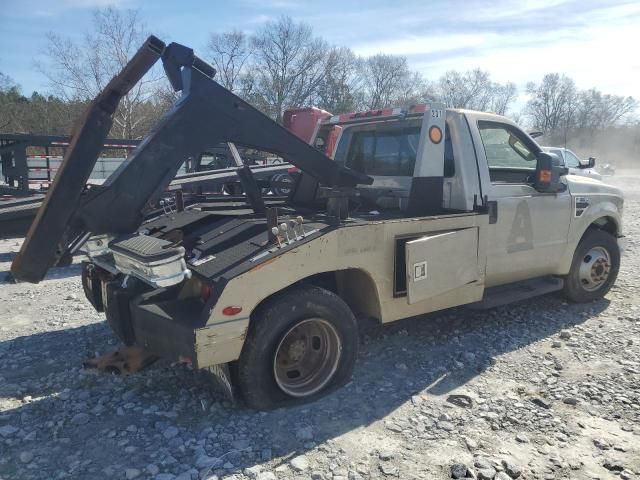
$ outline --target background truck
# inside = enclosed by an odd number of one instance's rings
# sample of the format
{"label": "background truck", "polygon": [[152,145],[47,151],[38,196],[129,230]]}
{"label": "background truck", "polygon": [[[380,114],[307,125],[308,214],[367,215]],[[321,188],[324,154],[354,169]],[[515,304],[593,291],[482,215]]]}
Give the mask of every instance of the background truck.
{"label": "background truck", "polygon": [[598,172],[595,167],[596,159],[591,157],[586,161],[580,159],[574,152],[569,149],[561,147],[541,147],[546,151],[556,154],[563,162],[564,166],[568,168],[568,173],[570,174],[583,176],[599,180],[603,180],[603,175]]}
{"label": "background truck", "polygon": [[[82,282],[87,297],[97,310],[104,311],[113,330],[125,344],[140,346],[155,354],[192,363],[195,368],[225,373],[250,407],[265,408],[311,400],[345,383],[352,374],[358,347],[358,318],[369,317],[388,322],[460,305],[489,306],[559,289],[573,302],[600,299],[613,285],[621,262],[617,239],[621,234],[622,194],[617,188],[566,173],[558,158],[547,152],[510,120],[493,114],[445,108],[436,104],[336,115],[310,110],[289,125],[297,134],[283,128],[213,81],[215,71],[178,43],[167,46],[152,36],[132,61],[95,100],[76,129],[75,141],[12,266],[14,278],[38,283],[51,265],[67,261],[70,254],[83,246],[90,259],[83,264]],[[143,222],[148,207],[166,187],[182,162],[222,141],[228,143],[237,163],[241,163],[235,144],[271,152],[301,169],[287,201],[267,205],[248,169],[240,174],[246,199],[245,209],[211,210],[205,202]],[[106,184],[86,190],[79,165],[88,173],[98,145],[109,129],[114,104],[161,56],[169,81],[183,96]],[[296,130],[298,124],[308,133],[306,115],[316,116],[310,137]]]}
{"label": "background truck", "polygon": [[[0,133],[0,239],[20,237],[25,235],[62,160],[62,154],[70,142],[70,138],[63,136]],[[105,139],[102,150],[121,154],[132,149],[138,144],[140,140],[124,139]],[[99,162],[102,169],[107,168],[102,157]]]}

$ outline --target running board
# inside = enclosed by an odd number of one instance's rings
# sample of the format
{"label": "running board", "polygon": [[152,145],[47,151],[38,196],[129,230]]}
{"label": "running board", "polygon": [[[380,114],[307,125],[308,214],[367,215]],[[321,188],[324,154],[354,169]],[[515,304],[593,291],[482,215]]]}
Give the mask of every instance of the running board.
{"label": "running board", "polygon": [[562,278],[547,276],[549,277],[539,277],[534,279],[517,282],[510,284],[493,287],[486,289],[482,300],[468,305],[468,308],[481,310],[488,309],[524,300],[563,289],[564,282]]}

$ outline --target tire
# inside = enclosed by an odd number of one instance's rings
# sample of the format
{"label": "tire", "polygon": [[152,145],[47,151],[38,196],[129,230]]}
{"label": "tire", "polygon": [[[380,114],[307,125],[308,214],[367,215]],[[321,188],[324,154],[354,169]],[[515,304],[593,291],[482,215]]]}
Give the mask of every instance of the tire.
{"label": "tire", "polygon": [[260,410],[266,410],[289,405],[310,402],[345,384],[351,378],[357,355],[359,339],[356,319],[347,304],[335,294],[318,286],[300,285],[289,289],[267,300],[252,316],[250,327],[240,358],[233,366],[233,373],[235,386],[248,407]]}
{"label": "tire", "polygon": [[569,274],[565,278],[563,293],[568,300],[579,303],[588,302],[600,299],[606,295],[616,280],[620,265],[620,252],[617,240],[614,236],[604,231],[596,229],[589,229],[581,240],[576,249]]}
{"label": "tire", "polygon": [[270,184],[271,182],[271,190],[275,195],[280,196],[288,196],[291,192],[295,181],[292,176],[287,173],[283,174],[277,174],[271,177]]}
{"label": "tire", "polygon": [[223,192],[231,196],[239,196],[243,194],[243,190],[240,184],[234,183],[228,183],[223,185]]}

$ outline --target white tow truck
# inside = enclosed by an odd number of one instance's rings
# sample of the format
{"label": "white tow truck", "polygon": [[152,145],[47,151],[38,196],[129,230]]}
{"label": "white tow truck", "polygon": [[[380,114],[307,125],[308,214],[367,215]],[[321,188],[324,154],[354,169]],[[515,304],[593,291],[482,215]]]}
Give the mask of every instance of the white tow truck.
{"label": "white tow truck", "polygon": [[[97,310],[103,311],[117,336],[127,345],[136,345],[156,355],[191,362],[195,368],[224,373],[251,408],[270,408],[316,398],[349,381],[358,355],[358,318],[369,317],[384,323],[462,305],[491,306],[561,289],[570,301],[584,302],[602,298],[615,282],[620,263],[618,239],[622,234],[623,196],[617,188],[569,174],[556,156],[545,151],[527,134],[509,119],[489,113],[444,108],[441,104],[409,106],[337,115],[313,109],[298,112],[289,124],[295,136],[216,83],[210,68],[175,44],[165,47],[155,39],[151,50],[160,52],[175,89],[183,91],[175,106],[103,187],[71,195],[69,185],[75,178],[61,170],[11,270],[17,280],[40,281],[48,267],[84,245],[90,259],[82,265],[85,294]],[[272,152],[301,169],[287,201],[266,207],[250,177],[242,177],[247,202],[244,207],[224,210],[204,202],[142,223],[144,209],[166,185],[184,160],[222,140]],[[77,149],[87,149],[101,139],[91,119],[111,92],[106,91],[94,104],[78,129]],[[302,135],[295,128],[310,121],[316,126]],[[175,81],[174,58],[179,58],[181,82]],[[65,162],[87,161],[71,152]]]}

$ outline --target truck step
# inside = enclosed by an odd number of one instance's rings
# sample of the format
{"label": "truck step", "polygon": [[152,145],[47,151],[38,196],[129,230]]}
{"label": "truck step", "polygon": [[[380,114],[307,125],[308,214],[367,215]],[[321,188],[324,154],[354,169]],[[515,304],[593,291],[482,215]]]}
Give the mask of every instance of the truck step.
{"label": "truck step", "polygon": [[468,305],[468,308],[481,310],[488,309],[520,301],[563,289],[563,279],[557,277],[547,276],[513,283],[486,289],[483,300]]}

